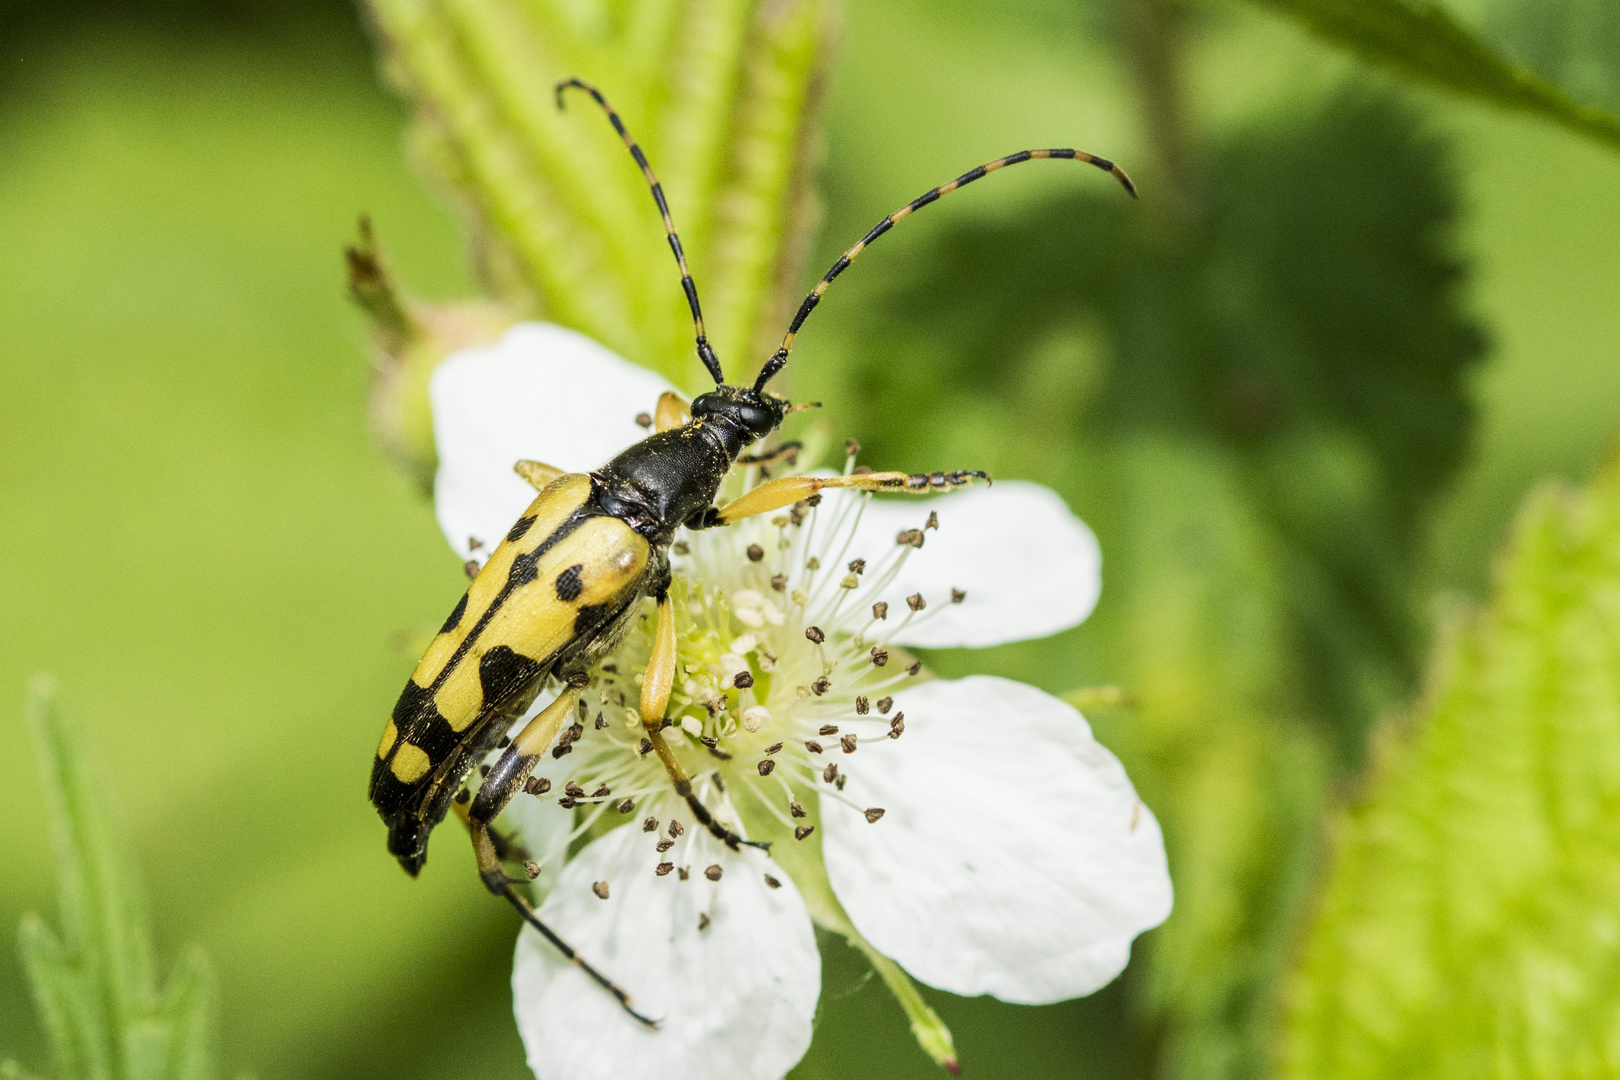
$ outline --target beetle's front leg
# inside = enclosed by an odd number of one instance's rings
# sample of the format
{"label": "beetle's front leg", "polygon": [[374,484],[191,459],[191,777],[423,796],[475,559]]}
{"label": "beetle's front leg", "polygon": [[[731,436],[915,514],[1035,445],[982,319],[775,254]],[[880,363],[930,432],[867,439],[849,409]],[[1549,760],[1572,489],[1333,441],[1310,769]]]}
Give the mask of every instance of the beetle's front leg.
{"label": "beetle's front leg", "polygon": [[574,674],[558,697],[525,725],[491,770],[466,813],[480,876],[488,890],[507,899],[528,923],[583,972],[614,996],[629,1014],[646,1025],[655,1027],[657,1022],[632,1009],[629,994],[578,955],[575,950],[539,919],[532,906],[514,890],[507,877],[490,825],[521,788],[572,713],[588,680],[587,675]]}
{"label": "beetle's front leg", "polygon": [[974,470],[961,470],[947,473],[911,474],[896,472],[873,472],[831,477],[791,476],[766,481],[723,507],[712,507],[686,523],[688,528],[705,528],[729,524],[739,520],[785,507],[829,488],[846,488],[867,491],[888,491],[918,494],[945,491],[969,485],[974,480],[992,481],[987,473]]}
{"label": "beetle's front leg", "polygon": [[661,734],[676,670],[676,628],[672,602],[666,594],[659,602],[653,645],[643,680],[640,710],[647,737],[670,777],[677,794],[685,800],[699,824],[734,851],[744,844],[769,851],[769,843],[745,840],[718,822],[693,792],[691,780]]}

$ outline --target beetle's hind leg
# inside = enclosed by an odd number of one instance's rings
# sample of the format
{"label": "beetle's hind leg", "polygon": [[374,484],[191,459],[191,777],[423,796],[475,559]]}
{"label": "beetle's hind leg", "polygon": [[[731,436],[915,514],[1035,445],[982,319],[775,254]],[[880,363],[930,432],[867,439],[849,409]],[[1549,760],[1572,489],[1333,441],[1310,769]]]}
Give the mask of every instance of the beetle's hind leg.
{"label": "beetle's hind leg", "polygon": [[516,908],[524,920],[589,977],[614,996],[633,1018],[653,1028],[658,1022],[634,1010],[628,993],[578,955],[576,951],[539,919],[532,906],[513,887],[506,874],[501,853],[490,824],[520,790],[573,711],[588,680],[583,674],[572,676],[558,697],[525,725],[494,765],[466,812],[480,877],[491,892],[504,898]]}
{"label": "beetle's hind leg", "polygon": [[675,674],[676,646],[676,628],[672,602],[666,594],[659,602],[654,640],[642,686],[640,710],[647,737],[670,777],[677,794],[685,800],[700,825],[733,850],[745,845],[769,851],[769,843],[746,840],[719,823],[693,792],[691,780],[663,737],[662,729]]}

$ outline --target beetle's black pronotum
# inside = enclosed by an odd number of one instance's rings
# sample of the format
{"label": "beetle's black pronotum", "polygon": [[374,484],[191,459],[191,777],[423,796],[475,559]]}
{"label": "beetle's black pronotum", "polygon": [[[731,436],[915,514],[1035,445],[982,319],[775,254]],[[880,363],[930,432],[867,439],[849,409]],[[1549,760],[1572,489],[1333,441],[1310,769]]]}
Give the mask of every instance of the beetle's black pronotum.
{"label": "beetle's black pronotum", "polygon": [[[690,778],[664,739],[665,715],[675,674],[675,635],[668,552],[677,530],[713,528],[798,503],[826,487],[922,493],[959,487],[989,476],[976,470],[928,474],[870,473],[833,477],[788,476],[767,480],[722,507],[713,504],[720,487],[738,460],[760,462],[743,451],[775,431],[793,408],[764,389],[786,363],[796,334],[831,282],[873,241],[913,211],[1004,166],[1041,158],[1078,159],[1110,172],[1134,195],[1130,180],[1111,162],[1069,149],[1023,151],[983,165],[919,197],[884,219],[837,261],[804,300],[782,342],[751,386],[725,384],[719,360],[706,338],[699,299],[661,187],[641,150],[602,95],[591,85],[572,78],[557,86],[559,108],[567,88],[583,89],[600,105],[645,176],[664,223],[694,322],[697,354],[717,385],[689,404],[668,393],[657,403],[653,433],[589,474],[568,474],[537,462],[518,462],[515,467],[540,493],[490,556],[429,647],[393,709],[374,762],[369,795],[388,826],[388,849],[413,876],[425,862],[428,836],[454,803],[464,812],[484,884],[513,903],[528,923],[631,1010],[628,994],[587,963],[541,921],[507,879],[502,857],[510,854],[490,827],[568,723],[598,661],[615,648],[647,597],[657,602],[657,623],[639,705],[645,736],[698,821],[729,847],[748,843],[720,824],[694,795]],[[562,685],[558,696],[514,736],[473,797],[464,792],[465,781],[533,702],[550,679]]]}

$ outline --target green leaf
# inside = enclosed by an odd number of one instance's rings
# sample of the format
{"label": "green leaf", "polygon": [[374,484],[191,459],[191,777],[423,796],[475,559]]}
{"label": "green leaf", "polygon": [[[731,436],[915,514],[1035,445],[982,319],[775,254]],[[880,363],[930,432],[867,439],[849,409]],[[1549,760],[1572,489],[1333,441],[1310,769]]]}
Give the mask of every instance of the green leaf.
{"label": "green leaf", "polygon": [[57,1075],[65,1080],[204,1080],[213,1076],[211,1044],[215,991],[210,967],[199,951],[190,952],[164,992],[157,987],[144,897],[113,822],[104,785],[85,756],[76,733],[60,716],[51,680],[37,677],[30,686],[28,712],[46,790],[58,871],[62,934],[55,934],[35,915],[24,916],[19,933],[19,952],[42,1023],[51,1044]]}
{"label": "green leaf", "polygon": [[1612,462],[1583,495],[1551,485],[1535,492],[1522,508],[1486,610],[1459,618],[1436,652],[1427,693],[1413,712],[1384,726],[1368,787],[1337,820],[1332,864],[1293,987],[1284,1044],[1285,1075],[1314,1078],[1561,1076],[1610,1075],[1619,1067],[1620,920],[1614,908],[1620,877],[1620,599],[1620,462]]}
{"label": "green leaf", "polygon": [[1366,60],[1406,75],[1498,106],[1535,113],[1620,150],[1620,118],[1591,105],[1574,101],[1563,89],[1508,59],[1433,0],[1252,0],[1257,4],[1291,17],[1316,34]]}
{"label": "green leaf", "polygon": [[1508,53],[1548,79],[1569,90],[1574,97],[1603,106],[1612,113],[1620,110],[1620,7],[1611,0],[1476,0],[1474,6],[1481,6],[1484,31]]}
{"label": "green leaf", "polygon": [[832,19],[826,0],[629,0],[573,4],[486,0],[368,0],[368,8],[393,81],[416,103],[416,144],[421,157],[448,185],[474,228],[486,278],[504,301],[582,331],[679,383],[702,384],[688,312],[659,218],[641,173],[587,95],[574,94],[565,113],[556,107],[552,86],[572,76],[596,83],[617,109],[658,172],[702,296],[709,335],[733,374],[751,369],[782,329],[811,217],[809,182]]}

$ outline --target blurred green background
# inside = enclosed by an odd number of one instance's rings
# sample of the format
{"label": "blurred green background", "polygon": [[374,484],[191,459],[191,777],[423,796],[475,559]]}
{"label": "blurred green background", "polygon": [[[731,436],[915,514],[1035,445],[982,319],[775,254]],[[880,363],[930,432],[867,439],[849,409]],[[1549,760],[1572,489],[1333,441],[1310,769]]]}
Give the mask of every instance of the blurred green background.
{"label": "blurred green background", "polygon": [[[795,351],[794,386],[887,467],[981,467],[1054,485],[1100,533],[1105,598],[1088,626],[1037,645],[931,658],[947,673],[992,669],[1061,692],[1104,681],[1126,685],[1140,705],[1093,718],[1167,825],[1179,908],[1120,983],[1089,1000],[1034,1010],[932,994],[973,1077],[1252,1076],[1326,798],[1357,767],[1367,726],[1412,694],[1447,597],[1482,594],[1511,511],[1538,476],[1589,476],[1620,419],[1620,156],[1559,129],[1387,81],[1270,17],[1223,5],[1183,13],[1170,123],[1142,119],[1155,90],[1127,4],[866,0],[848,7],[830,92],[815,271],[900,202],[980,161],[1029,145],[1077,145],[1124,162],[1145,192],[1133,205],[1098,177],[1062,169],[1017,169],[916,218],[838,283]],[[474,294],[459,226],[405,163],[404,105],[383,88],[359,17],[346,4],[75,4],[0,8],[0,694],[0,754],[8,795],[0,809],[0,929],[54,905],[44,812],[20,705],[27,675],[55,671],[105,768],[148,882],[162,954],[197,940],[220,970],[224,1066],[264,1077],[526,1076],[506,985],[515,923],[452,851],[413,883],[385,856],[364,783],[382,715],[415,658],[400,643],[433,624],[462,585],[427,504],[388,464],[366,427],[367,329],[346,298],[341,249],[369,212],[403,281],[423,297]],[[822,1013],[803,1077],[936,1076],[908,1038],[900,1011],[841,943],[828,942]],[[0,961],[0,1056],[47,1059],[18,968]]]}

